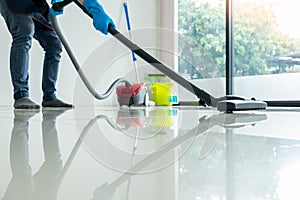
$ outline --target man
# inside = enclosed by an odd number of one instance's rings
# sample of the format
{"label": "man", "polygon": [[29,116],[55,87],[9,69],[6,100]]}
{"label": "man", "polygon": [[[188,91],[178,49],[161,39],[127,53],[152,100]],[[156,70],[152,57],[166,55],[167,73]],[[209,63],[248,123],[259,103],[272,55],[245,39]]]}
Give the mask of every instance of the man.
{"label": "man", "polygon": [[[54,15],[62,14],[64,11],[58,12],[51,10],[45,0],[0,0],[0,11],[5,21],[12,38],[12,42],[10,54],[10,70],[14,93],[14,109],[38,109],[41,107],[29,98],[29,86],[28,82],[29,76],[28,72],[29,64],[29,51],[34,37],[37,40],[45,52],[43,67],[42,87],[43,95],[42,107],[73,107],[73,105],[65,103],[56,97],[56,83],[58,75],[59,65],[62,49],[61,42],[52,26],[50,18],[50,12]],[[82,0],[78,1],[93,15],[93,23],[95,28],[105,34],[107,34],[109,25],[115,26],[112,20],[105,12],[101,5],[95,0]],[[62,0],[52,0],[53,4]]]}

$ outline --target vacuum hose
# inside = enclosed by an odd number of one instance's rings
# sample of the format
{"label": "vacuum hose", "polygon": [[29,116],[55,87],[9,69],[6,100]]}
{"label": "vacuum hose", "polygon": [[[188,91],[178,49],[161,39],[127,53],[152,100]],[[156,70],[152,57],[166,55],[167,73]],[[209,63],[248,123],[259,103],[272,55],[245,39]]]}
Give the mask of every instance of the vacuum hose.
{"label": "vacuum hose", "polygon": [[60,28],[57,20],[56,17],[51,15],[51,20],[53,24],[53,26],[63,45],[67,53],[77,72],[90,93],[97,99],[99,100],[103,100],[109,97],[115,88],[121,83],[125,83],[126,86],[131,86],[131,83],[125,79],[124,78],[120,78],[114,81],[104,94],[99,94],[94,88],[88,80],[81,69],[81,68],[75,57],[62,32]]}

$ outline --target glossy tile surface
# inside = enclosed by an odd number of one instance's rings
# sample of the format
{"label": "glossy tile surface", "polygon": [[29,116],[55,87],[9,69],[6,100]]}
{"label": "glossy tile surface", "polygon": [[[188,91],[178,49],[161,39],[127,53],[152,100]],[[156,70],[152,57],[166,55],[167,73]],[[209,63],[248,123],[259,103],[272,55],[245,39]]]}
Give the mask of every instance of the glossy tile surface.
{"label": "glossy tile surface", "polygon": [[173,108],[167,107],[145,108],[109,108],[78,108],[70,110],[44,110],[32,112],[24,111],[15,111],[10,108],[0,108],[0,143],[1,147],[0,156],[0,199],[65,200],[101,200],[112,199],[119,200],[162,199],[166,200],[239,199],[300,199],[300,192],[298,188],[300,181],[300,110],[283,109],[225,114],[212,109],[206,109],[195,107],[183,107]]}

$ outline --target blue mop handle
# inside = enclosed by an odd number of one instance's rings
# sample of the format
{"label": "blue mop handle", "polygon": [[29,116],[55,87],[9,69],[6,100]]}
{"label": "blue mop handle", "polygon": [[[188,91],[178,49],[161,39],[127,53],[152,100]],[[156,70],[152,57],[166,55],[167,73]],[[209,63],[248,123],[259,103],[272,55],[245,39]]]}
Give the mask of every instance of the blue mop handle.
{"label": "blue mop handle", "polygon": [[[131,28],[129,16],[128,6],[126,2],[124,3],[123,4],[125,12],[126,20],[129,33],[131,30]],[[136,61],[137,60],[134,52],[132,50],[132,55],[133,61]]]}

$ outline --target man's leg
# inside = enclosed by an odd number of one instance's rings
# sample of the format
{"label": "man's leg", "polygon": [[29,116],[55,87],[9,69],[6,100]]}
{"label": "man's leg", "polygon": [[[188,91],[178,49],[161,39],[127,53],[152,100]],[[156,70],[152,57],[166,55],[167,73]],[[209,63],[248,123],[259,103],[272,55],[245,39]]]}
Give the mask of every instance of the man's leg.
{"label": "man's leg", "polygon": [[29,76],[28,72],[29,60],[29,51],[31,47],[33,35],[34,35],[34,24],[31,18],[27,16],[16,14],[8,10],[7,6],[5,1],[0,1],[0,8],[1,14],[5,20],[7,27],[12,36],[13,41],[12,42],[10,54],[10,66],[11,78],[14,90],[15,108],[39,108],[39,105],[37,105],[29,99],[29,89],[28,82]]}
{"label": "man's leg", "polygon": [[38,40],[45,52],[44,63],[43,68],[42,89],[44,94],[43,99],[43,104],[42,102],[43,107],[72,107],[72,105],[63,102],[57,99],[56,94],[56,83],[58,75],[60,59],[61,57],[62,47],[61,42],[57,35],[55,31],[42,28],[40,26],[36,26],[35,33],[34,37]]}

